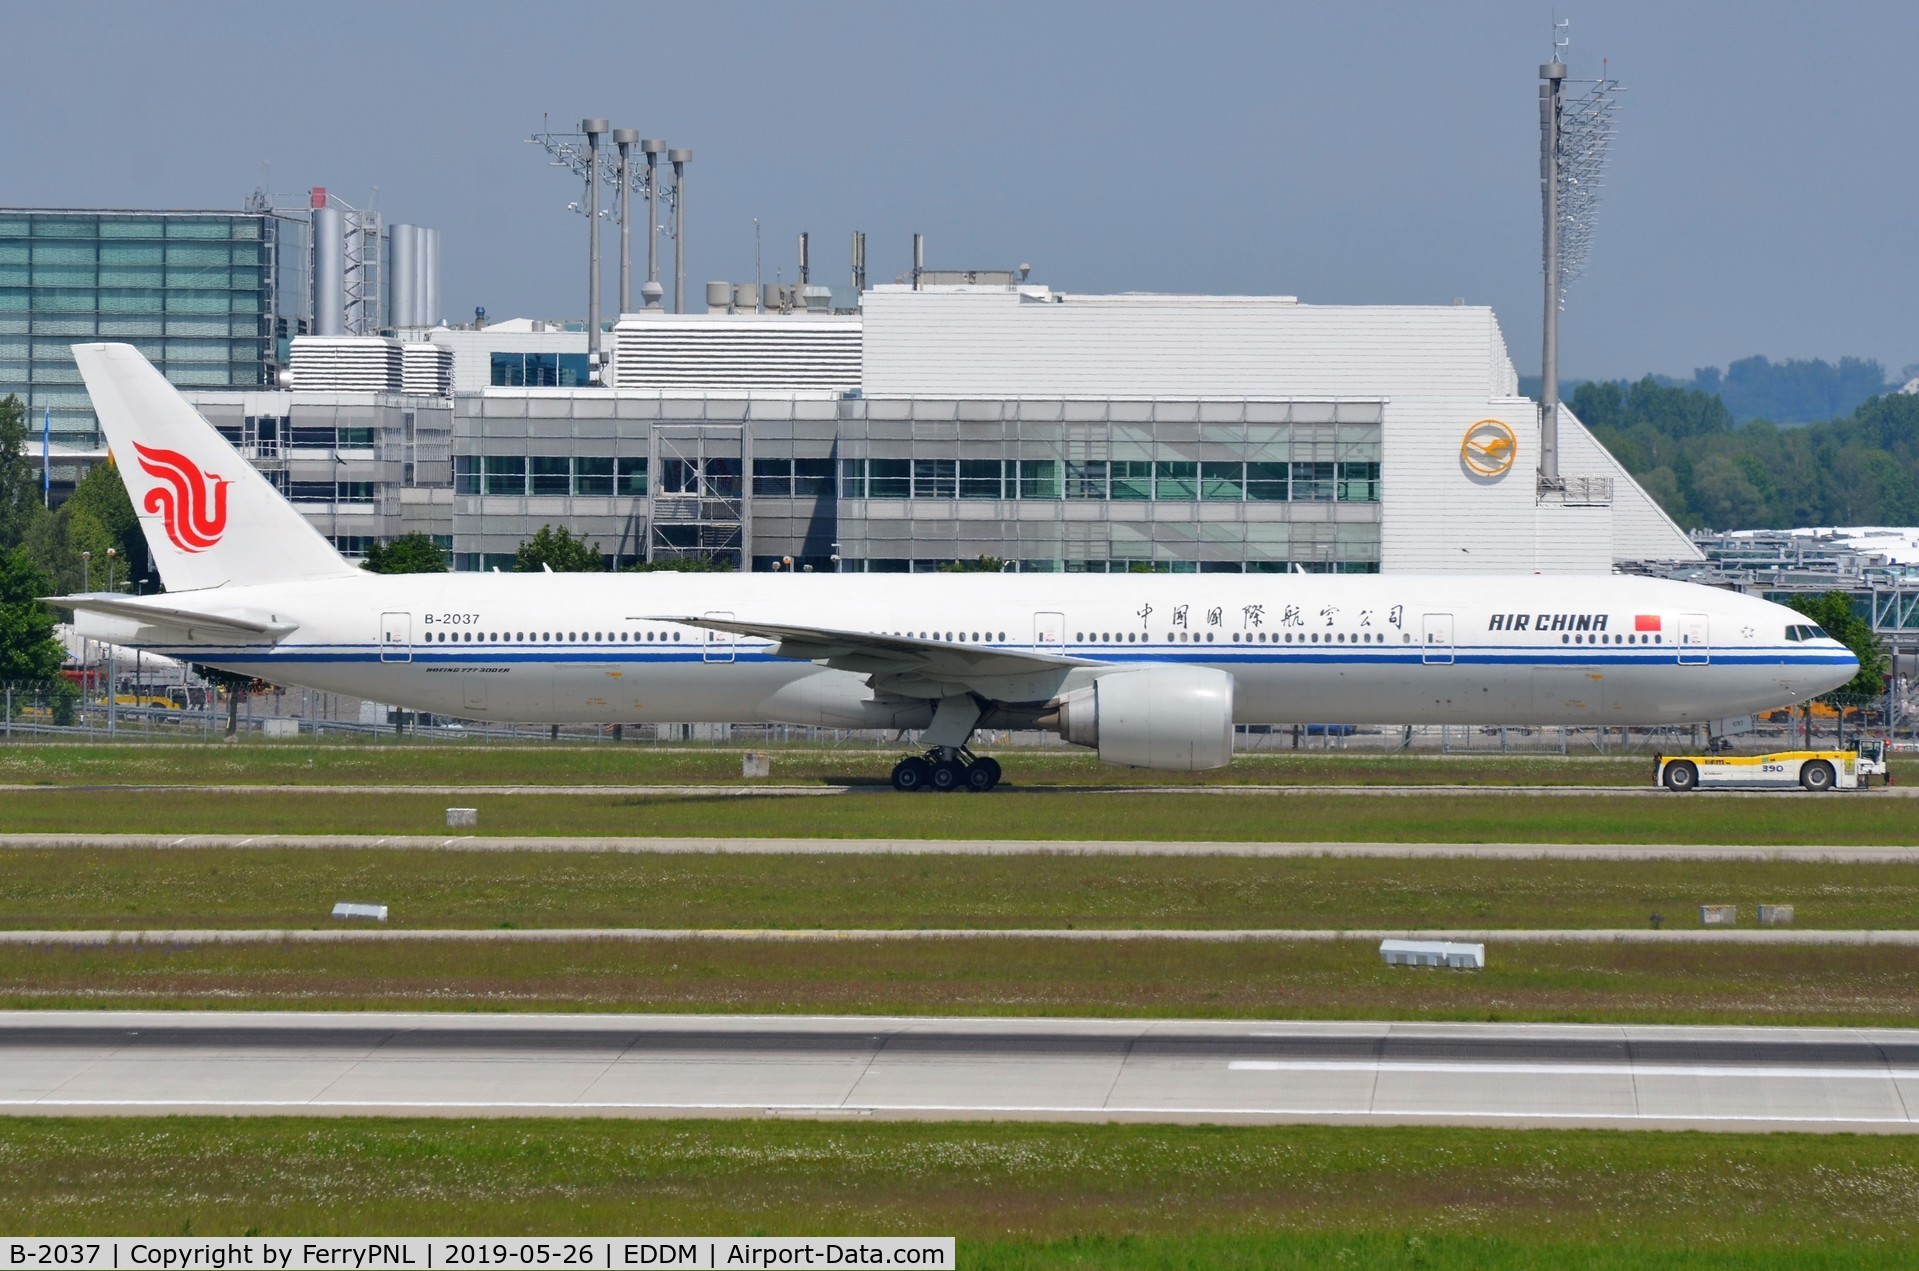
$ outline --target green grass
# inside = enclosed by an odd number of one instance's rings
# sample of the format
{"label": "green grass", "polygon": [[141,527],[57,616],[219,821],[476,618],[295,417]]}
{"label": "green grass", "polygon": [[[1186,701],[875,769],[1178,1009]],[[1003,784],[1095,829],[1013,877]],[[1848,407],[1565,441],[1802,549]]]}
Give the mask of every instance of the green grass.
{"label": "green grass", "polygon": [[1027,939],[787,942],[686,940],[535,942],[510,940],[296,946],[291,944],[0,947],[0,1008],[379,1009],[1358,1019],[1780,1025],[1911,1026],[1919,1019],[1919,947],[1713,947],[1603,944],[1494,944],[1486,972],[1475,974],[1385,968],[1366,942],[1092,942]]}
{"label": "green grass", "polygon": [[[152,745],[21,745],[0,750],[0,784],[235,784],[514,785],[745,784],[740,775],[740,749],[668,749],[639,745],[452,745],[361,741],[357,742]],[[1395,753],[1279,752],[1241,754],[1228,769],[1198,774],[1146,772],[1102,765],[1085,750],[1003,752],[1010,780],[1021,785],[1439,784],[1638,785],[1651,781],[1651,756],[1412,755]],[[789,784],[883,784],[900,747],[773,748],[773,782]],[[1897,761],[1900,767],[1919,779],[1919,763]]]}
{"label": "green grass", "polygon": [[[698,836],[1045,840],[1387,841],[1913,845],[1914,805],[1902,799],[1851,793],[1776,798],[1430,795],[1371,797],[1308,794],[1231,797],[1108,792],[901,796],[890,791],[821,797],[487,795],[459,797],[479,809],[479,834],[517,836]],[[359,794],[284,792],[209,795],[186,790],[112,794],[78,789],[0,795],[0,832],[444,835],[448,796],[404,792]]]}
{"label": "green grass", "polygon": [[1,853],[0,928],[325,927],[335,899],[387,902],[395,927],[1052,928],[1644,927],[1656,912],[1673,928],[1696,926],[1699,903],[1738,903],[1749,923],[1759,903],[1795,905],[1797,926],[1820,928],[1919,928],[1919,860],[1887,864],[1673,860],[1623,861],[1393,858],[864,855],[856,856],[237,849],[13,849]]}
{"label": "green grass", "polygon": [[111,1235],[916,1234],[956,1235],[962,1267],[1308,1267],[1533,1268],[1906,1266],[1919,1252],[1919,1138],[1297,1127],[1247,1128],[1097,1125],[525,1120],[458,1121],[168,1118],[0,1120],[0,1229],[9,1234]]}

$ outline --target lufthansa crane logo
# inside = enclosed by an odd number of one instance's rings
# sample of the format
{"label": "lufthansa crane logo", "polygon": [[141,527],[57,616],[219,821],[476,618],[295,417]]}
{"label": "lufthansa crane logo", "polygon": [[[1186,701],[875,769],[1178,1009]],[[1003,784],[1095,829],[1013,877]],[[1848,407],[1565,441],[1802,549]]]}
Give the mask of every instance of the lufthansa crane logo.
{"label": "lufthansa crane logo", "polygon": [[1499,478],[1511,469],[1516,458],[1517,438],[1512,428],[1500,420],[1483,419],[1473,424],[1466,432],[1461,445],[1461,461],[1471,474],[1484,478]]}

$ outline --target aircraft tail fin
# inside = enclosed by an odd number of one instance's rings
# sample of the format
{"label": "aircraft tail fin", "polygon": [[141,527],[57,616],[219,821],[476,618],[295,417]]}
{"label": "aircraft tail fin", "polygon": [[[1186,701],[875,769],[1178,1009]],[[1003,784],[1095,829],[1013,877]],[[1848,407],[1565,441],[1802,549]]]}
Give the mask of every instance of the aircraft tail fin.
{"label": "aircraft tail fin", "polygon": [[170,591],[351,575],[359,572],[129,344],[98,343],[73,346],[74,355],[162,580]]}

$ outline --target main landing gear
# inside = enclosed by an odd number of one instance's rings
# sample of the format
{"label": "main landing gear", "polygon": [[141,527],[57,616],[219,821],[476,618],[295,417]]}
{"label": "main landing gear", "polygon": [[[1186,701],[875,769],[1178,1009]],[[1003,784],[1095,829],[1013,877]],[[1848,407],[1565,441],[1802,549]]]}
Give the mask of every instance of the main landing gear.
{"label": "main landing gear", "polygon": [[1001,767],[993,758],[974,756],[966,747],[933,747],[923,756],[913,756],[903,759],[894,767],[891,780],[896,791],[911,792],[929,789],[941,792],[959,790],[978,792],[990,791],[999,783],[1002,773]]}

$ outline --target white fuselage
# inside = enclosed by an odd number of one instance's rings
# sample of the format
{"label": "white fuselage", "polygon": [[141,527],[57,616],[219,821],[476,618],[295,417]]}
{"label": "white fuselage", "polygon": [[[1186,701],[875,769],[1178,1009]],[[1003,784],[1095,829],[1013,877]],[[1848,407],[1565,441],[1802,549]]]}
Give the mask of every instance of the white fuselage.
{"label": "white fuselage", "polygon": [[244,645],[197,633],[189,643],[128,617],[80,614],[81,633],[287,684],[467,718],[527,722],[772,722],[849,727],[924,727],[930,704],[892,691],[877,696],[864,675],[777,655],[775,642],[701,628],[697,617],[899,635],[957,645],[1060,655],[1094,664],[1021,690],[1021,700],[1035,703],[1119,665],[1182,663],[1217,668],[1234,676],[1234,716],[1239,723],[1457,723],[1642,725],[1713,720],[1800,701],[1846,682],[1857,664],[1834,640],[1788,640],[1798,614],[1758,599],[1700,586],[1626,577],[1311,575],[801,575],[652,573],[375,575],[171,593],[155,600],[296,625],[277,642]]}

